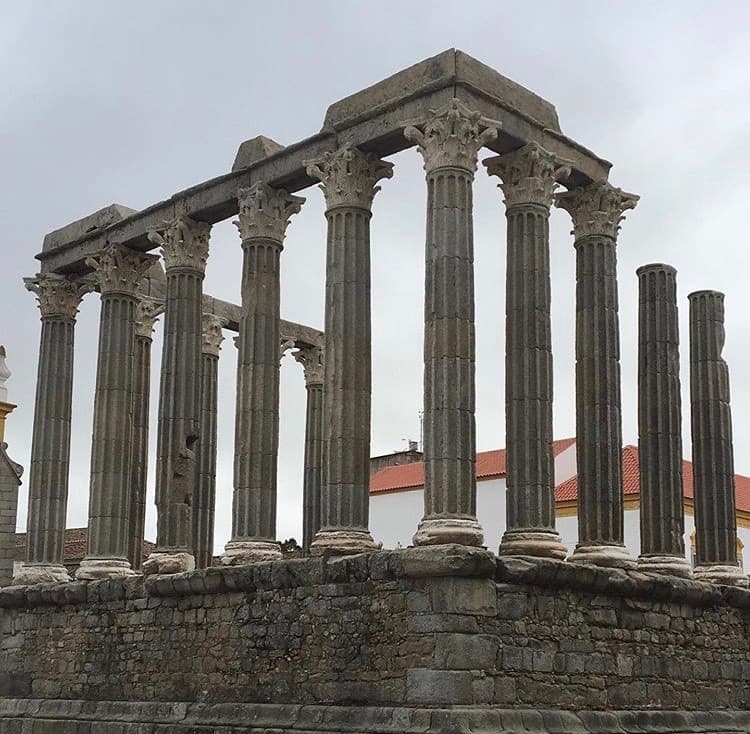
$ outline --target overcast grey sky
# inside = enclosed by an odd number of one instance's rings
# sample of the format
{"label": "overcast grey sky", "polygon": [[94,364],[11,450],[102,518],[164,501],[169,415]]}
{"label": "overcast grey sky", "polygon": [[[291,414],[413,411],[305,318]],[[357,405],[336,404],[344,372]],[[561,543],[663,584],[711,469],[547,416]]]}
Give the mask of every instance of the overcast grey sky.
{"label": "overcast grey sky", "polygon": [[[750,249],[748,245],[750,178],[750,3],[706,1],[466,2],[351,1],[275,2],[0,0],[0,204],[2,268],[0,340],[8,350],[10,399],[20,406],[9,418],[7,439],[12,457],[28,467],[39,329],[38,310],[20,279],[35,272],[43,234],[113,202],[140,209],[181,189],[229,170],[240,142],[261,133],[287,145],[319,131],[328,104],[446,48],[457,47],[556,104],[563,132],[613,162],[612,183],[642,196],[624,224],[619,244],[623,385],[623,432],[625,443],[636,443],[636,267],[647,262],[668,262],[678,268],[684,357],[687,353],[687,293],[703,287],[726,291],[728,337],[725,353],[732,374],[736,470],[750,474],[750,379]],[[390,452],[419,437],[425,192],[421,162],[413,149],[394,157],[395,175],[376,197],[372,227],[373,269],[373,454]],[[503,447],[505,215],[496,183],[480,169],[475,184],[478,450]],[[311,187],[306,205],[289,228],[283,259],[282,317],[323,328],[325,226],[322,193]],[[556,210],[552,217],[556,438],[574,434],[573,354],[574,255],[568,214]],[[85,525],[98,317],[97,298],[88,296],[78,323],[69,525]],[[282,368],[278,535],[300,539],[305,392],[301,368],[286,356]],[[221,361],[217,549],[230,537],[235,350],[227,339]],[[218,297],[238,301],[241,251],[236,231],[227,221],[214,227],[205,290]],[[689,455],[688,370],[683,358],[685,450]],[[19,529],[26,526],[26,482],[19,500]],[[157,329],[153,368],[157,375],[161,343]],[[154,537],[155,513],[151,507],[146,535]]]}

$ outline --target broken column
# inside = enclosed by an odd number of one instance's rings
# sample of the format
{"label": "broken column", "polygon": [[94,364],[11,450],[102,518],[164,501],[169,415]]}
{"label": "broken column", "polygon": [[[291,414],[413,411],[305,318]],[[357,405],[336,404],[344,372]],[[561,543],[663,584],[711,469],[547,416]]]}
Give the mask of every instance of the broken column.
{"label": "broken column", "polygon": [[224,320],[212,314],[204,314],[203,319],[201,390],[201,416],[200,437],[197,444],[198,464],[198,472],[193,503],[192,522],[192,551],[195,558],[196,568],[206,568],[212,565],[213,556],[216,482],[218,388],[218,368],[221,345],[224,339],[223,332]]}
{"label": "broken column", "polygon": [[93,288],[90,280],[51,274],[40,274],[23,280],[27,289],[35,293],[40,308],[42,325],[40,343],[30,466],[26,560],[13,581],[18,584],[48,583],[71,580],[64,565],[64,538],[68,493],[75,321],[82,296]]}
{"label": "broken column", "polygon": [[528,555],[562,559],[568,554],[555,528],[553,428],[553,369],[551,337],[551,304],[549,230],[549,216],[558,179],[569,174],[570,169],[562,166],[556,157],[535,143],[529,143],[518,150],[484,161],[489,173],[500,177],[506,207],[507,229],[506,310],[506,402],[507,525],[498,553],[508,555]]}
{"label": "broken column", "polygon": [[724,293],[707,290],[689,294],[691,423],[696,537],[696,559],[695,576],[699,579],[725,585],[747,585],[747,577],[738,565],[737,552],[736,510],[732,424],[728,367],[722,356],[725,340],[724,317]]}
{"label": "broken column", "polygon": [[376,546],[369,531],[369,469],[371,394],[370,222],[373,197],[379,189],[378,181],[392,176],[393,165],[348,144],[316,161],[307,164],[307,174],[319,180],[326,199],[327,239],[325,323],[324,445],[325,450],[320,527],[311,545],[311,553],[344,555],[375,550]]}
{"label": "broken column", "polygon": [[152,241],[161,245],[166,277],[165,313],[157,438],[156,497],[157,513],[157,538],[155,550],[143,564],[144,573],[174,573],[194,569],[195,561],[190,551],[192,527],[191,506],[197,471],[195,444],[199,437],[202,346],[202,285],[209,248],[210,224],[196,221],[185,215],[180,215],[149,235]]}
{"label": "broken column", "polygon": [[323,350],[320,346],[308,346],[299,349],[293,353],[295,360],[303,365],[307,395],[304,454],[303,503],[303,549],[309,551],[311,542],[320,528],[321,520],[320,506],[321,502],[322,463],[323,453],[322,424],[324,371]]}
{"label": "broken column", "polygon": [[[450,543],[477,546],[483,543],[483,532],[476,517],[475,430],[475,374],[473,208],[472,189],[478,151],[497,136],[498,123],[482,119],[478,112],[472,112],[455,98],[445,108],[431,111],[426,121],[404,129],[405,136],[416,143],[424,161],[428,193],[427,212],[424,358],[424,410],[425,514],[413,539],[416,545]],[[333,336],[327,331],[327,342]]]}
{"label": "broken column", "polygon": [[280,258],[285,235],[291,216],[300,211],[304,199],[260,183],[238,192],[239,218],[237,222],[243,249],[242,306],[239,329],[234,480],[232,515],[232,536],[225,548],[221,563],[231,565],[281,558],[281,551],[276,535],[279,386]]}
{"label": "broken column", "polygon": [[556,195],[556,204],[570,213],[573,221],[576,255],[576,415],[579,541],[569,561],[606,566],[632,567],[635,563],[624,546],[619,325],[616,262],[617,235],[624,211],[635,207],[639,197],[624,192],[605,182],[597,182]]}
{"label": "broken column", "polygon": [[638,405],[640,493],[640,526],[641,548],[638,564],[642,570],[687,577],[692,575],[691,565],[685,557],[681,403],[679,368],[679,341],[676,270],[666,264],[651,264],[638,268],[639,294]]}
{"label": "broken column", "polygon": [[134,383],[133,392],[133,429],[131,471],[131,482],[127,557],[133,569],[137,571],[141,569],[143,560],[148,466],[148,451],[150,404],[150,383],[152,336],[156,319],[163,311],[163,303],[141,297],[136,306]]}

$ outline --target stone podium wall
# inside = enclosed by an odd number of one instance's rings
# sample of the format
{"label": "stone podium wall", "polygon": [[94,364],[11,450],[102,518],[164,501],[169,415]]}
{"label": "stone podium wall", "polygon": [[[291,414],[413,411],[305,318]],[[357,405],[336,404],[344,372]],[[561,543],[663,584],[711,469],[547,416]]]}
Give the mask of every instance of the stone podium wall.
{"label": "stone podium wall", "polygon": [[107,720],[119,734],[154,732],[247,731],[270,728],[286,731],[427,731],[442,717],[467,731],[518,731],[518,721],[537,722],[528,732],[741,732],[750,726],[750,591],[563,563],[499,559],[484,551],[444,547],[378,553],[330,562],[303,559],[158,577],[0,589],[0,732],[38,731],[20,725],[39,721],[39,732],[107,732]]}

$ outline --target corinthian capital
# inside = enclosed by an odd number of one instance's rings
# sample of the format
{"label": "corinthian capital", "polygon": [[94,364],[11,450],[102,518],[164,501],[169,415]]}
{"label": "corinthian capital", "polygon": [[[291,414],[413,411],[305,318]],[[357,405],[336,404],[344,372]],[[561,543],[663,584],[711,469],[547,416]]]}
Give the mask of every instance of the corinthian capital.
{"label": "corinthian capital", "polygon": [[476,170],[478,152],[482,147],[496,138],[502,123],[481,117],[479,112],[470,110],[454,97],[445,107],[437,110],[430,110],[428,116],[424,121],[407,126],[404,130],[405,137],[416,144],[424,160],[424,168],[428,173],[436,169],[444,167],[460,168],[472,173]]}
{"label": "corinthian capital", "polygon": [[42,273],[22,279],[26,288],[35,294],[42,317],[59,317],[75,319],[83,296],[94,289],[94,281],[90,278],[75,278],[52,273]]}
{"label": "corinthian capital", "polygon": [[297,362],[303,365],[306,385],[322,384],[324,379],[324,354],[321,346],[312,346],[303,347],[292,353],[292,355]]}
{"label": "corinthian capital", "polygon": [[254,238],[270,239],[282,243],[291,216],[299,212],[306,198],[288,194],[285,190],[275,189],[264,183],[259,183],[247,188],[238,190],[239,218],[234,223],[237,227],[243,241]]}
{"label": "corinthian capital", "polygon": [[483,161],[490,175],[496,175],[502,180],[499,185],[503,192],[506,207],[524,204],[538,204],[548,209],[553,205],[555,189],[559,186],[558,180],[570,175],[570,167],[561,164],[557,157],[543,148],[537,142],[531,142],[516,151],[490,158]]}
{"label": "corinthian capital", "polygon": [[219,357],[221,346],[224,339],[222,328],[226,325],[224,319],[209,313],[204,313],[202,317],[202,353]]}
{"label": "corinthian capital", "polygon": [[86,259],[86,264],[93,269],[93,274],[101,294],[120,293],[135,296],[142,279],[150,267],[158,260],[158,256],[143,253],[115,244],[110,244],[100,251]]}
{"label": "corinthian capital", "polygon": [[341,206],[355,207],[370,210],[375,195],[381,188],[376,185],[379,180],[393,177],[393,164],[379,159],[373,154],[364,153],[349,143],[334,152],[328,152],[318,160],[305,162],[307,174],[321,181],[320,188],[324,193],[328,209]]}
{"label": "corinthian capital", "polygon": [[147,238],[152,242],[161,246],[161,253],[164,260],[166,270],[173,268],[188,268],[204,272],[208,256],[211,224],[196,221],[184,214],[164,223],[163,227],[150,231]]}
{"label": "corinthian capital", "polygon": [[137,302],[136,312],[135,331],[137,337],[151,338],[154,330],[155,323],[158,318],[164,311],[164,302],[153,299],[143,298]]}
{"label": "corinthian capital", "polygon": [[573,233],[576,240],[589,236],[605,236],[616,240],[620,228],[619,224],[625,218],[623,212],[629,209],[634,209],[639,199],[639,196],[625,192],[607,182],[594,182],[594,183],[555,195],[555,205],[569,212],[573,221]]}

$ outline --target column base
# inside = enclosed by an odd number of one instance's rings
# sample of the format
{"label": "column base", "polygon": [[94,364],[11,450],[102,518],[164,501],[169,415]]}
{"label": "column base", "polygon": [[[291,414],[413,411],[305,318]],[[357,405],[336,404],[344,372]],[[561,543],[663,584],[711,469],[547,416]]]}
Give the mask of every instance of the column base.
{"label": "column base", "polygon": [[165,574],[172,574],[186,572],[195,570],[195,560],[193,555],[186,551],[157,551],[151,553],[148,558],[144,561],[142,566],[144,575]]}
{"label": "column base", "polygon": [[67,570],[63,565],[57,564],[26,564],[24,563],[12,580],[13,585],[33,585],[45,583],[57,583],[70,582],[71,578]]}
{"label": "column base", "polygon": [[280,545],[277,541],[249,540],[237,540],[228,542],[221,557],[221,565],[228,566],[244,565],[258,562],[278,560],[283,557]]}
{"label": "column base", "polygon": [[75,575],[76,580],[87,581],[91,581],[103,579],[136,575],[127,560],[118,558],[84,558],[81,563]]}
{"label": "column base", "polygon": [[636,568],[637,562],[628,552],[624,545],[590,544],[578,544],[573,553],[568,559],[569,562],[585,564],[597,566],[630,569]]}
{"label": "column base", "polygon": [[719,585],[747,587],[749,583],[748,577],[739,566],[725,565],[718,564],[714,565],[699,565],[694,570],[694,577],[696,580],[703,581]]}
{"label": "column base", "polygon": [[693,571],[690,562],[685,558],[681,556],[657,555],[640,555],[637,561],[638,570],[649,573],[656,573],[675,576],[683,578],[693,578]]}
{"label": "column base", "polygon": [[363,530],[339,529],[341,530],[318,530],[310,546],[310,555],[315,556],[343,556],[374,552],[379,550],[379,546],[375,543],[369,531]]}
{"label": "column base", "polygon": [[476,547],[482,546],[484,538],[481,526],[475,518],[447,517],[435,517],[431,518],[422,518],[413,539],[414,545],[438,545],[455,544]]}
{"label": "column base", "polygon": [[498,555],[519,556],[529,556],[564,560],[568,553],[567,549],[562,543],[559,534],[553,529],[545,530],[509,530],[504,533],[498,551]]}

